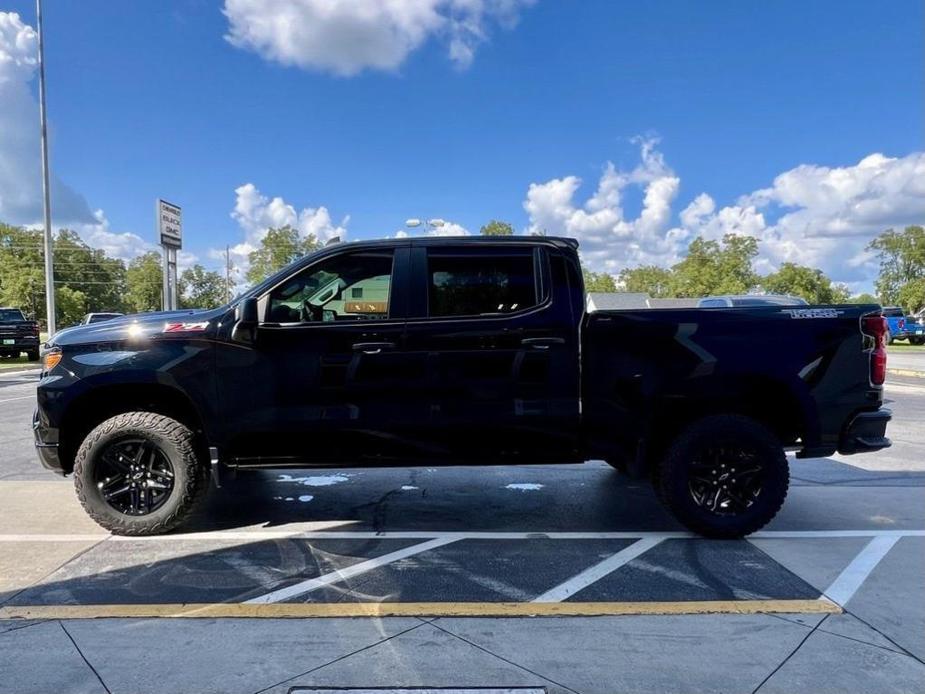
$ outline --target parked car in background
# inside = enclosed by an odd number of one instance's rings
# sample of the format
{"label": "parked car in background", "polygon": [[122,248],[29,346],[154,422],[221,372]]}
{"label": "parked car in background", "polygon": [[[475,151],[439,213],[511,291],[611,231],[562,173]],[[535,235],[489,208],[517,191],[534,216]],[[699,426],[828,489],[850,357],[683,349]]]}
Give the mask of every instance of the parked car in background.
{"label": "parked car in background", "polygon": [[80,320],[80,325],[86,325],[105,321],[124,316],[124,313],[112,312],[97,312],[95,313],[88,313]]}
{"label": "parked car in background", "polygon": [[907,323],[904,310],[900,307],[883,307],[883,316],[886,317],[888,330],[886,334],[886,343],[891,344],[898,339],[905,339],[909,336],[907,328]]}
{"label": "parked car in background", "polygon": [[39,357],[39,324],[35,321],[27,320],[20,309],[11,307],[0,307],[0,357],[17,357],[22,353],[26,353],[29,361],[37,361]]}
{"label": "parked car in background", "polygon": [[769,306],[804,306],[809,304],[804,298],[782,295],[727,295],[725,296],[712,296],[699,299],[697,303],[697,308],[723,308]]}
{"label": "parked car in background", "polygon": [[921,345],[925,344],[925,309],[921,309],[915,314],[906,317],[906,326],[909,336],[908,338],[910,343],[916,345]]}

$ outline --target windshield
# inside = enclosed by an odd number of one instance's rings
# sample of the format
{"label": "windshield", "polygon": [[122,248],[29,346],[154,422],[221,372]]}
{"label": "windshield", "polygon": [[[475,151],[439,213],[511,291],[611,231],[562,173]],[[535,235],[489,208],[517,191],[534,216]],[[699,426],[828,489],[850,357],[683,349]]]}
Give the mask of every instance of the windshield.
{"label": "windshield", "polygon": [[7,322],[20,321],[24,321],[25,319],[22,313],[19,309],[0,309],[0,321]]}

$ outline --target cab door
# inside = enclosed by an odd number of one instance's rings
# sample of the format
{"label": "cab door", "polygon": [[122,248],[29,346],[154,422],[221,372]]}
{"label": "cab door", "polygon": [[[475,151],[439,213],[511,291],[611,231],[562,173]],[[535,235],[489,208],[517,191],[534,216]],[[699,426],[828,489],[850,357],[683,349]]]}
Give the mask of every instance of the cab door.
{"label": "cab door", "polygon": [[401,404],[404,350],[405,308],[409,249],[402,246],[352,250],[348,248],[317,261],[271,289],[259,300],[260,322],[252,345],[226,344],[219,354],[220,389],[231,442],[231,455],[240,465],[350,465],[402,455],[390,432],[400,426],[409,413]]}
{"label": "cab door", "polygon": [[417,412],[419,438],[435,452],[434,461],[472,464],[506,462],[570,462],[580,458],[578,447],[578,337],[567,306],[554,300],[546,250],[538,246],[513,243],[456,244],[415,241],[412,250],[412,278],[405,341],[409,373],[408,398]]}

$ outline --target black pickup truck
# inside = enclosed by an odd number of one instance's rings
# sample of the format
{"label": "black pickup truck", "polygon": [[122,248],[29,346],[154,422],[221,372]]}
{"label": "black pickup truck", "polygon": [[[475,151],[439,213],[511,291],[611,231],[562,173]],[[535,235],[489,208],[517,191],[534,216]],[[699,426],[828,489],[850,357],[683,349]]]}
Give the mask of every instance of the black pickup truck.
{"label": "black pickup truck", "polygon": [[785,499],[789,481],[787,449],[804,458],[879,450],[891,444],[884,434],[891,413],[881,407],[886,364],[884,320],[877,305],[624,310],[587,313],[576,241],[542,237],[404,239],[331,245],[290,265],[228,305],[214,310],[129,316],[69,330],[53,340],[47,353],[33,425],[42,464],[61,474],[73,473],[80,501],[95,520],[115,533],[135,535],[165,532],[182,524],[224,468],[562,463],[601,459],[632,476],[652,478],[662,502],[690,529],[712,537],[739,537],[771,521]]}
{"label": "black pickup truck", "polygon": [[9,307],[0,307],[0,356],[17,357],[22,353],[26,353],[29,361],[38,361],[40,355],[39,344],[39,327],[36,321],[27,320],[20,309]]}

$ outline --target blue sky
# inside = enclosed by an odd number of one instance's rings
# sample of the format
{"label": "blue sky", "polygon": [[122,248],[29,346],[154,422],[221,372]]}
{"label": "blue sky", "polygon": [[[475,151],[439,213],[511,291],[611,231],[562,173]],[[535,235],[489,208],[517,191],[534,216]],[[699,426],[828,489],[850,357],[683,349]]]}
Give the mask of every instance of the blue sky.
{"label": "blue sky", "polygon": [[[768,243],[762,254],[768,268],[787,258],[817,264],[855,287],[868,283],[872,267],[861,248],[879,225],[925,221],[923,192],[908,185],[923,169],[923,4],[915,0],[888,2],[619,2],[604,0],[477,0],[483,14],[463,17],[457,0],[419,0],[423,15],[414,15],[416,0],[392,0],[396,14],[373,20],[405,22],[405,34],[386,34],[346,15],[315,33],[276,36],[261,23],[285,12],[279,1],[231,0],[225,9],[219,2],[61,2],[46,0],[46,51],[53,171],[64,184],[105,215],[105,226],[95,238],[89,220],[86,235],[105,245],[106,234],[131,234],[153,241],[153,200],[160,195],[184,206],[185,248],[210,268],[220,265],[209,250],[256,240],[260,234],[259,196],[281,198],[297,211],[310,207],[304,229],[323,205],[334,228],[349,215],[347,238],[392,236],[409,216],[440,216],[472,232],[492,217],[510,221],[518,228],[578,235],[593,266],[615,272],[626,264],[675,261],[693,236],[754,229]],[[855,175],[867,189],[845,191],[844,212],[807,189]],[[885,215],[850,218],[856,195],[892,208]],[[668,203],[655,224],[640,217],[649,189]],[[34,3],[6,0],[0,6],[34,27]],[[250,218],[232,217],[239,187],[252,183]],[[826,265],[840,233],[850,240],[851,252]],[[681,213],[704,192],[713,203],[692,211],[684,224]],[[877,154],[875,180],[858,171],[859,162]],[[287,18],[310,23],[315,0],[299,0],[305,12]],[[792,182],[777,188],[774,178],[795,171]],[[449,57],[455,42],[472,55]],[[590,200],[600,184],[613,195]],[[795,210],[799,217],[780,226],[780,218]],[[140,244],[116,244],[130,256]],[[251,39],[226,40],[233,29]],[[792,186],[807,186],[803,194],[790,195]],[[800,232],[812,238],[802,250]],[[532,206],[527,193],[537,183]]]}

